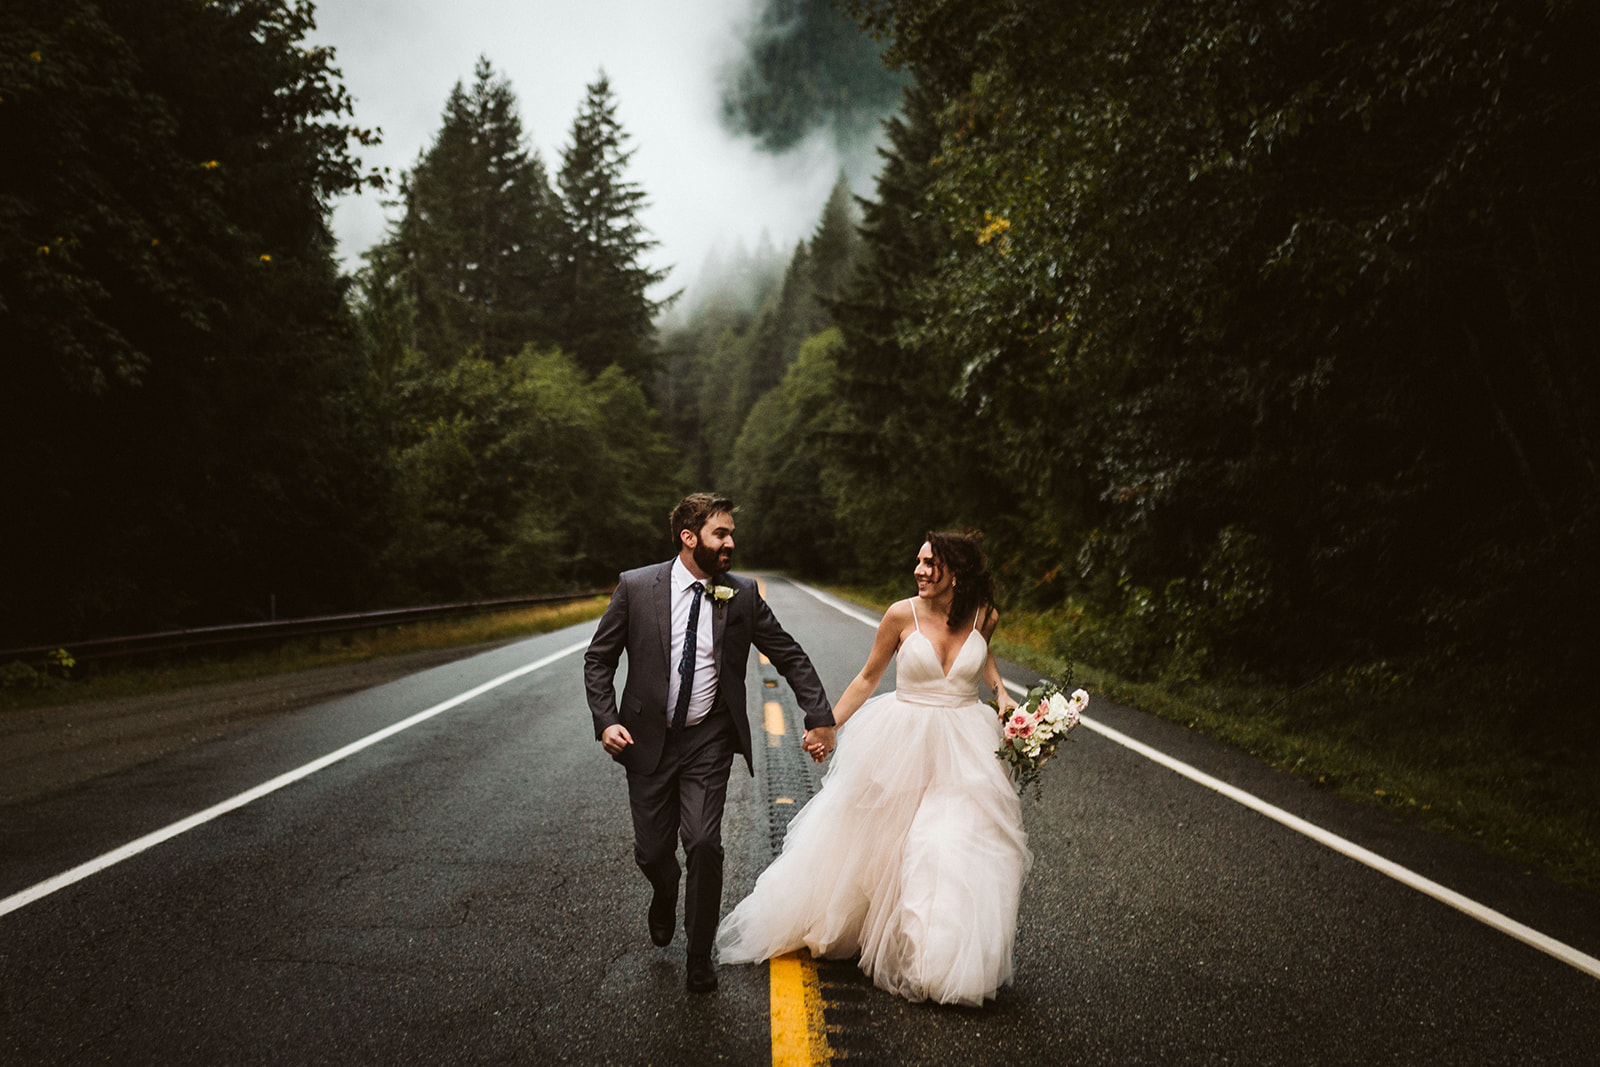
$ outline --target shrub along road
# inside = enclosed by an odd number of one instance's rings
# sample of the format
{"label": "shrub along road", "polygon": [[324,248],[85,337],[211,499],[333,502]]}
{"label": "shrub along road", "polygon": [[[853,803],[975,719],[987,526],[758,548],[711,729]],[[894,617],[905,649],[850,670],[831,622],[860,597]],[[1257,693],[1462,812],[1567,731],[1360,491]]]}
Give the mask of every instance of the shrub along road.
{"label": "shrub along road", "polygon": [[[16,893],[528,664],[578,648],[269,794],[0,916],[0,1061],[168,1061],[754,1063],[769,1056],[766,967],[724,967],[718,994],[691,998],[682,991],[682,938],[658,951],[644,934],[645,884],[633,869],[622,775],[593,743],[579,671],[591,623],[517,643],[283,716],[76,785],[0,805],[0,898]],[[983,1011],[909,1005],[854,980],[844,964],[823,967],[832,1043],[860,1061],[888,1063],[1377,1062],[1580,1063],[1600,1061],[1600,982],[1084,729],[1045,776],[1043,801],[1024,803],[1036,863],[1025,890],[1017,949],[1018,981]],[[1600,954],[1600,917],[1593,899],[1323,792],[1177,726],[1096,701],[1096,719],[1593,955]],[[864,658],[871,630],[776,578],[768,596],[837,696]],[[729,900],[747,890],[767,856],[765,780],[735,773],[726,827]]]}

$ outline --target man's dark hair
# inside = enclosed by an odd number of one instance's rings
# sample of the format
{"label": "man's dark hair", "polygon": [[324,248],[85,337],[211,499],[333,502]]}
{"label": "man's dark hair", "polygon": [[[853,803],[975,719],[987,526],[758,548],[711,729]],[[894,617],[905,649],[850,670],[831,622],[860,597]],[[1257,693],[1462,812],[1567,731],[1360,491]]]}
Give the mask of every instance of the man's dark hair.
{"label": "man's dark hair", "polygon": [[689,530],[698,536],[709,518],[719,512],[733,513],[734,505],[731,499],[716,493],[701,492],[689,495],[677,504],[671,515],[671,536],[675,548],[682,548],[681,531]]}

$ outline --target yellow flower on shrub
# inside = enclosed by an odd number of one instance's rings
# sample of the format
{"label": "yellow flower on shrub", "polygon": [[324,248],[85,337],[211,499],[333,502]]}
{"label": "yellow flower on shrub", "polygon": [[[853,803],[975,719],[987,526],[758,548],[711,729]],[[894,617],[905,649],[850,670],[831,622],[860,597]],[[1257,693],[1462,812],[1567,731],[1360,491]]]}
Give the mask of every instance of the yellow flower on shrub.
{"label": "yellow flower on shrub", "polygon": [[1008,219],[985,212],[985,223],[977,232],[977,244],[986,246],[997,238],[1006,234],[1011,225]]}

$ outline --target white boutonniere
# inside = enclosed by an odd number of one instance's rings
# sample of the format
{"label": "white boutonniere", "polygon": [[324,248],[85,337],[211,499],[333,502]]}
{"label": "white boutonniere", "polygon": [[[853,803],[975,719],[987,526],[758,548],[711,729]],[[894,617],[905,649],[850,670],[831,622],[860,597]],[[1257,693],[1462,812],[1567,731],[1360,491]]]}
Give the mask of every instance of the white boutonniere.
{"label": "white boutonniere", "polygon": [[737,593],[737,589],[729,586],[713,584],[707,591],[707,595],[713,600],[719,614],[724,607]]}

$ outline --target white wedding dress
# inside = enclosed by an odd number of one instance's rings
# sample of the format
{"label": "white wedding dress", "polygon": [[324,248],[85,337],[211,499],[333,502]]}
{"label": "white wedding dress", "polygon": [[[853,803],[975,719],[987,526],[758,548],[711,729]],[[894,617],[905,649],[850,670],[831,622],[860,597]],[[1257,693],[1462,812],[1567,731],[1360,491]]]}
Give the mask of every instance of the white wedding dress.
{"label": "white wedding dress", "polygon": [[716,945],[722,963],[756,962],[805,947],[818,956],[845,958],[860,954],[860,967],[879,987],[912,1000],[979,1006],[1012,978],[1014,937],[1022,883],[1031,863],[1017,794],[996,752],[1001,736],[997,715],[977,695],[988,646],[974,628],[946,675],[919,621],[897,652],[897,690],[867,701],[840,730],[838,744],[820,791],[791,821],[781,853],[759,878],[752,892],[720,923]]}

